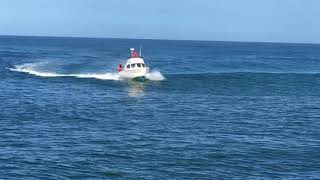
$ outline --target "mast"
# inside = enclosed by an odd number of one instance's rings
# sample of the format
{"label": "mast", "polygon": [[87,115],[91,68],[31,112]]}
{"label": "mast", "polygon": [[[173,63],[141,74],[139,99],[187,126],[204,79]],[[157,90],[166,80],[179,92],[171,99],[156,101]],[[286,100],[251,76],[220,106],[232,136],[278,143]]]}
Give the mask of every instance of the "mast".
{"label": "mast", "polygon": [[141,58],[142,56],[142,45],[140,45],[140,53],[139,54]]}

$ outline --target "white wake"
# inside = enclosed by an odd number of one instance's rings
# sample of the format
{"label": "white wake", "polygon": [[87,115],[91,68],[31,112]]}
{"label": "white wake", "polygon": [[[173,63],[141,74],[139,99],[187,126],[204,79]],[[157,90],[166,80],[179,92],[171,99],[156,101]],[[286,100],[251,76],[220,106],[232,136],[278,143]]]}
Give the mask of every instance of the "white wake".
{"label": "white wake", "polygon": [[116,73],[110,73],[96,74],[92,73],[82,74],[63,74],[52,72],[38,70],[46,64],[44,63],[27,63],[25,64],[19,65],[15,65],[14,68],[10,68],[11,71],[21,72],[37,76],[44,77],[67,77],[86,78],[93,78],[105,80],[118,80],[120,79],[118,74]]}
{"label": "white wake", "polygon": [[165,80],[165,78],[161,73],[160,71],[154,70],[156,71],[152,71],[146,75],[146,78],[153,81],[161,81]]}
{"label": "white wake", "polygon": [[[87,78],[92,78],[104,80],[121,80],[121,78],[118,73],[104,73],[98,74],[94,73],[76,74],[63,74],[54,72],[39,70],[43,67],[47,65],[47,63],[41,62],[37,63],[28,63],[20,65],[15,65],[14,68],[10,68],[11,71],[20,72],[29,74],[42,77],[66,77]],[[152,71],[148,74],[147,75],[147,79],[154,81],[160,81],[165,80],[164,76],[158,71]]]}

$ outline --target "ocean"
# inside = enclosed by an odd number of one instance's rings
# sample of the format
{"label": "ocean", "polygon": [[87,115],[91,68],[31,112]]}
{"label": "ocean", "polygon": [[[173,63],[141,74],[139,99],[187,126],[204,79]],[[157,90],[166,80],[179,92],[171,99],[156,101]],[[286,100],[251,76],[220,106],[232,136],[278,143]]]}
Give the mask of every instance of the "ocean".
{"label": "ocean", "polygon": [[[0,179],[7,179],[154,179],[320,179],[320,45],[310,44],[185,41],[122,39],[73,38],[0,36]],[[146,82],[126,81],[119,79],[116,68],[117,64],[126,62],[131,47],[139,48],[142,44],[143,57],[152,70]]]}

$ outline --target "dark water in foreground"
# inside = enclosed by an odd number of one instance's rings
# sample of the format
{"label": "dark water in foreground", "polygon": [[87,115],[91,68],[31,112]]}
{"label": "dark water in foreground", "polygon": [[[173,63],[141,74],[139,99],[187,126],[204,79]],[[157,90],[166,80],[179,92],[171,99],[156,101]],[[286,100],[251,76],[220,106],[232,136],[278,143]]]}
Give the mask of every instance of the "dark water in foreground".
{"label": "dark water in foreground", "polygon": [[[0,156],[0,179],[207,179],[272,179],[276,178],[289,179],[307,179],[320,178],[320,45],[251,43],[134,40],[104,39],[54,38],[19,37],[0,37]],[[129,47],[138,47],[141,43],[144,47],[144,57],[153,70],[150,80],[144,83],[119,81],[114,67],[126,59]]]}

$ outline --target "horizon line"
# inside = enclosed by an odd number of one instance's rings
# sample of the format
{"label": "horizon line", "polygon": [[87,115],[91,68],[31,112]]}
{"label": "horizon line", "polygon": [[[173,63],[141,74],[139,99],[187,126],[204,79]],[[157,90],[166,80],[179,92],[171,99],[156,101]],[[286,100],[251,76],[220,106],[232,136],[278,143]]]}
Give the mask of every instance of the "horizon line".
{"label": "horizon line", "polygon": [[178,39],[154,38],[156,39],[148,38],[140,38],[120,37],[99,37],[79,36],[60,36],[40,35],[16,35],[0,34],[0,38],[1,36],[8,37],[30,37],[49,38],[72,38],[95,39],[114,39],[133,40],[144,40],[163,41],[185,41],[204,42],[227,42],[234,43],[256,43],[283,44],[296,44],[315,45],[320,45],[320,43],[319,43],[313,42],[315,43],[309,42],[283,42],[277,41],[279,42],[273,41],[248,41],[228,40],[206,40],[186,39]]}

